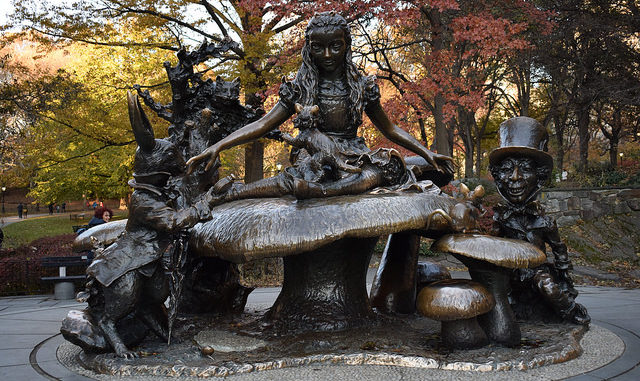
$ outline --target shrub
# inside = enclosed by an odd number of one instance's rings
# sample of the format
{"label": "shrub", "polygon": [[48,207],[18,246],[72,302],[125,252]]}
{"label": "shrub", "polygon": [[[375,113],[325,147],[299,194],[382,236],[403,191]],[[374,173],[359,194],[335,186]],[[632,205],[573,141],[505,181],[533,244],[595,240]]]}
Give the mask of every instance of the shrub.
{"label": "shrub", "polygon": [[44,276],[53,276],[57,274],[57,268],[43,268],[40,264],[40,258],[45,257],[69,256],[72,255],[72,243],[76,236],[75,234],[67,234],[57,236],[40,238],[27,245],[23,245],[17,248],[0,249],[0,295],[27,294],[50,292],[54,285],[44,283],[39,279]]}

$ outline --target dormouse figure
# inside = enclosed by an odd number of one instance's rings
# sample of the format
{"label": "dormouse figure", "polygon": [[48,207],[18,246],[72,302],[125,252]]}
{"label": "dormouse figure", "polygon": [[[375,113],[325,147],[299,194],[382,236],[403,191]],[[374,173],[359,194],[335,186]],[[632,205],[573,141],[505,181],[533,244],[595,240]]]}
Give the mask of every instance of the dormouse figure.
{"label": "dormouse figure", "polygon": [[281,138],[296,149],[300,150],[304,149],[309,156],[308,162],[309,170],[313,171],[314,175],[312,175],[315,181],[321,182],[328,178],[337,178],[339,175],[333,172],[338,171],[343,171],[351,173],[357,173],[362,171],[356,166],[348,164],[344,161],[340,149],[333,139],[321,131],[317,128],[319,112],[319,108],[317,105],[309,106],[303,106],[297,103],[295,107],[297,114],[293,121],[294,127],[299,130],[298,136],[294,137],[286,133],[282,134]]}

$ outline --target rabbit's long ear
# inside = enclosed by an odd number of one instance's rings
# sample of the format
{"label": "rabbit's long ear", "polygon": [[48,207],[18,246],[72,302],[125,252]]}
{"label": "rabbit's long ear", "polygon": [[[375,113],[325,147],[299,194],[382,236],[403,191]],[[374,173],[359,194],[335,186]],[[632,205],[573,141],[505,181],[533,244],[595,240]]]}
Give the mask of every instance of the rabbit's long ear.
{"label": "rabbit's long ear", "polygon": [[135,138],[140,148],[144,151],[149,152],[155,147],[155,139],[153,130],[151,125],[139,102],[138,96],[128,91],[127,94],[129,115],[130,121]]}

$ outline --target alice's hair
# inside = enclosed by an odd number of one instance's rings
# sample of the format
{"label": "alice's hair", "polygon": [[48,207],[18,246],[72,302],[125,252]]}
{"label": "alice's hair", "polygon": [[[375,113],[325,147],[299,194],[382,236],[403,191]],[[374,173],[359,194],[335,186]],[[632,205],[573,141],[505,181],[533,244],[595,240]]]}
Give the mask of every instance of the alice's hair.
{"label": "alice's hair", "polygon": [[349,90],[350,112],[350,119],[360,125],[362,121],[362,115],[364,100],[364,84],[362,80],[362,75],[352,60],[351,44],[352,40],[348,24],[346,20],[334,11],[316,13],[309,22],[305,32],[305,43],[302,50],[302,64],[298,72],[294,81],[300,91],[300,97],[299,101],[302,105],[307,106],[318,104],[317,100],[319,77],[319,71],[312,59],[309,37],[311,31],[321,28],[335,28],[343,31],[346,45],[346,50],[344,63],[345,67],[346,79]]}

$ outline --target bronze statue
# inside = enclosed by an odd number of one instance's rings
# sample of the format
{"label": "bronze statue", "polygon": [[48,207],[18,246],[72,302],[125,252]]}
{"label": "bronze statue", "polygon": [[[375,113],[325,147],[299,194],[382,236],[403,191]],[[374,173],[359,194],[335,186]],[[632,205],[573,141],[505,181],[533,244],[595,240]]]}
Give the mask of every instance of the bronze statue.
{"label": "bronze statue", "polygon": [[[240,83],[238,79],[227,81],[220,76],[213,79],[204,78],[202,73],[195,69],[200,64],[212,58],[220,58],[237,47],[235,42],[227,39],[218,44],[204,42],[197,50],[189,51],[182,49],[177,53],[178,62],[174,67],[168,62],[164,63],[172,94],[171,103],[161,104],[153,100],[149,92],[136,85],[134,87],[146,105],[152,109],[160,117],[171,123],[168,129],[168,140],[175,144],[185,158],[193,156],[245,125],[256,120],[265,113],[262,109],[256,109],[240,103]],[[239,270],[236,264],[214,258],[205,258],[194,255],[187,245],[182,295],[179,308],[180,312],[191,313],[213,312],[222,313],[235,313],[243,310],[248,295],[252,289],[242,286],[239,281]],[[216,168],[206,171],[200,168],[188,176],[182,176],[176,187],[180,194],[179,207],[185,207],[194,203],[218,181],[218,173]]]}
{"label": "bronze statue", "polygon": [[294,162],[282,174],[246,185],[236,184],[220,197],[221,202],[247,198],[266,197],[275,197],[292,194],[299,198],[310,198],[361,193],[378,186],[397,186],[412,178],[399,154],[393,149],[379,149],[372,152],[357,134],[364,111],[376,127],[390,140],[422,156],[432,168],[448,174],[452,173],[451,158],[431,152],[417,141],[414,137],[391,122],[380,105],[380,95],[374,77],[362,75],[351,59],[351,35],[346,20],[335,12],[325,12],[315,15],[310,21],[305,32],[305,44],[302,51],[303,62],[294,80],[290,82],[284,81],[280,88],[280,101],[266,115],[227,136],[188,161],[189,171],[193,171],[198,163],[207,160],[205,171],[213,167],[221,151],[259,138],[274,130],[295,113],[296,102],[304,107],[315,105],[319,107],[317,129],[332,140],[338,155],[346,158],[347,167],[339,165],[326,165],[321,177],[309,172],[311,156],[308,152],[294,154]]}
{"label": "bronze statue", "polygon": [[[294,155],[303,154],[307,154],[311,156],[303,161],[307,167],[304,170],[300,171],[302,176],[306,176],[308,181],[321,182],[331,181],[329,177],[335,170],[339,170],[352,173],[357,173],[361,172],[361,168],[346,163],[344,153],[340,151],[339,145],[329,136],[318,129],[318,120],[319,108],[317,105],[309,106],[303,106],[296,102],[295,109],[298,114],[293,122],[295,128],[300,131],[296,137],[283,133],[281,137],[295,149]],[[293,158],[292,162],[298,161]]]}
{"label": "bronze statue", "polygon": [[[160,115],[171,121],[170,140],[154,139],[152,129],[136,98],[129,96],[131,120],[139,147],[136,156],[130,217],[124,235],[98,255],[88,270],[88,310],[76,319],[69,317],[63,327],[67,339],[89,350],[113,350],[120,356],[133,358],[136,354],[128,349],[133,337],[140,340],[144,331],[123,321],[141,320],[160,337],[170,339],[169,325],[163,304],[169,292],[162,259],[170,248],[174,252],[172,266],[193,269],[173,277],[171,305],[175,311],[180,303],[175,296],[184,285],[187,289],[187,310],[210,311],[210,307],[193,308],[205,300],[219,300],[227,304],[223,311],[237,312],[243,308],[249,289],[237,288],[237,276],[233,266],[223,266],[226,261],[193,262],[184,233],[199,221],[210,218],[212,205],[239,199],[295,195],[298,199],[359,194],[380,186],[395,188],[416,183],[414,166],[423,177],[434,175],[441,181],[452,175],[451,158],[433,153],[391,122],[381,107],[379,90],[373,78],[362,75],[351,60],[351,39],[347,22],[336,13],[328,12],[314,16],[307,29],[302,63],[295,80],[281,84],[279,102],[269,113],[218,140],[202,132],[220,126],[213,120],[225,121],[215,113],[221,99],[202,101],[202,94],[228,92],[223,98],[233,98],[237,107],[237,82],[203,81],[193,73],[193,63],[216,50],[204,47],[193,53],[179,52],[180,64],[174,68],[167,67],[174,92],[173,104],[165,106],[154,103],[147,93],[143,93],[144,100]],[[300,132],[295,138],[285,134],[283,138],[294,146],[292,165],[280,175],[247,185],[236,183],[227,178],[220,180],[208,191],[217,176],[213,165],[220,151],[258,138],[272,132],[297,111],[295,123]],[[364,111],[388,139],[422,156],[409,168],[400,154],[392,149],[370,150],[357,134]],[[300,268],[308,264],[324,280],[331,283],[336,266],[329,264],[327,271],[318,271],[320,266],[306,259],[310,256],[328,264],[326,256],[299,255],[284,264],[302,262]],[[185,164],[182,157],[203,142],[209,142],[210,147],[189,160],[189,172],[194,172],[196,163],[209,159],[207,166],[192,175],[184,174]],[[371,309],[363,287],[356,296],[348,294],[344,300],[359,299],[353,315],[366,317]],[[357,260],[358,290],[364,281],[370,250],[364,250]],[[367,237],[365,246],[372,249],[378,237]],[[216,293],[218,278],[228,292]],[[270,315],[286,314],[286,310],[273,307]],[[328,246],[337,263],[346,261]],[[430,182],[418,188],[433,193]],[[202,284],[199,274],[216,281]],[[240,118],[249,122],[250,112]],[[333,298],[329,303],[338,304],[340,300]],[[196,87],[189,87],[188,81],[196,83]],[[345,273],[344,279],[354,278]],[[298,274],[296,270],[284,274]],[[439,200],[448,206],[448,200]]]}
{"label": "bronze statue", "polygon": [[179,208],[175,205],[179,196],[176,185],[185,172],[186,166],[182,155],[175,144],[163,139],[155,139],[151,125],[142,111],[137,97],[129,93],[129,107],[131,123],[139,146],[134,159],[134,179],[128,183],[134,190],[131,197],[130,214],[125,231],[114,243],[99,252],[87,270],[87,291],[79,295],[90,304],[84,314],[73,313],[63,322],[62,333],[69,340],[90,351],[103,351],[111,349],[119,356],[129,358],[138,356],[135,352],[128,350],[124,337],[141,339],[140,327],[133,324],[119,324],[124,319],[137,318],[156,334],[165,340],[169,340],[169,330],[164,302],[169,295],[169,286],[162,260],[164,254],[174,245],[178,245],[179,234],[202,220],[210,219],[209,193],[191,207]]}
{"label": "bronze statue", "polygon": [[494,209],[494,227],[497,235],[529,241],[544,251],[547,244],[552,249],[553,261],[531,269],[517,269],[511,282],[514,311],[518,317],[550,320],[555,317],[578,324],[589,324],[590,318],[585,307],[575,302],[578,292],[574,287],[569,272],[571,265],[566,246],[561,240],[555,220],[545,214],[536,197],[541,189],[549,180],[553,165],[553,158],[546,152],[548,137],[546,129],[534,119],[526,117],[515,117],[500,124],[500,147],[490,153],[490,170],[500,194],[505,202]]}

